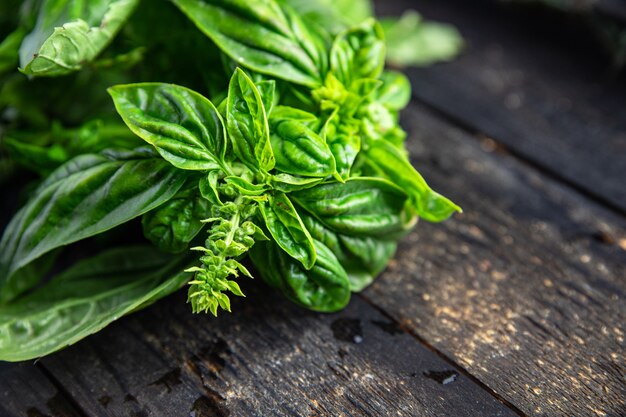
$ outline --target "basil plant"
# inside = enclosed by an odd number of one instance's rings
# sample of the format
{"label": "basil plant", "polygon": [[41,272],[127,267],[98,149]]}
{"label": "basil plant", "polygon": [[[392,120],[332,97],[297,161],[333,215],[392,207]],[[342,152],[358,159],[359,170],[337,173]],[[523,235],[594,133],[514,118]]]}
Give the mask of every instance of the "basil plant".
{"label": "basil plant", "polygon": [[[310,3],[307,15],[299,15],[289,0],[172,0],[167,9],[136,0],[46,0],[33,10],[23,12],[16,31],[0,47],[5,59],[19,66],[21,73],[4,74],[0,109],[11,109],[15,121],[6,125],[5,144],[12,156],[43,176],[5,230],[0,245],[0,360],[18,361],[49,354],[82,338],[184,286],[192,312],[231,311],[231,297],[244,296],[239,283],[254,274],[298,305],[324,313],[345,308],[352,292],[362,291],[385,268],[400,240],[421,219],[436,222],[445,219],[460,208],[430,188],[409,161],[398,116],[410,99],[410,84],[403,74],[385,69],[385,42],[382,27],[371,17],[350,26],[324,9],[327,2]],[[150,245],[116,246],[62,269],[55,262],[63,249],[73,251],[76,242],[119,228],[137,218]],[[56,109],[42,110],[55,90],[71,97],[55,103]],[[169,23],[173,18],[180,27],[180,35]],[[26,94],[39,83],[39,94]],[[125,42],[114,39],[119,32]]]}

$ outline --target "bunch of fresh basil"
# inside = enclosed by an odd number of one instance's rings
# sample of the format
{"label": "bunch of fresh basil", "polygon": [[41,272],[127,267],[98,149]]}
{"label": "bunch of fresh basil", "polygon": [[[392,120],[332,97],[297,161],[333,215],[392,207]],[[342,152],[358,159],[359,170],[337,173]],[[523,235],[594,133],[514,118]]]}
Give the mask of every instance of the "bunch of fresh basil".
{"label": "bunch of fresh basil", "polygon": [[[383,30],[372,17],[349,26],[322,1],[310,3],[305,15],[296,12],[290,0],[177,0],[159,5],[130,0],[24,2],[19,19],[1,24],[18,26],[0,46],[0,65],[3,144],[13,159],[42,174],[42,180],[6,228],[0,244],[0,359],[16,361],[45,355],[70,344],[186,285],[193,312],[230,310],[230,295],[243,296],[236,277],[252,275],[241,262],[247,254],[261,278],[298,304],[317,311],[335,311],[347,305],[351,293],[369,285],[394,254],[398,240],[412,228],[419,217],[429,221],[442,221],[460,208],[431,189],[409,161],[397,115],[410,99],[410,86],[404,75],[384,69],[385,47]],[[153,245],[114,247],[49,276],[63,247],[121,226],[140,217],[144,235]],[[20,71],[32,78],[9,71],[19,56]]]}

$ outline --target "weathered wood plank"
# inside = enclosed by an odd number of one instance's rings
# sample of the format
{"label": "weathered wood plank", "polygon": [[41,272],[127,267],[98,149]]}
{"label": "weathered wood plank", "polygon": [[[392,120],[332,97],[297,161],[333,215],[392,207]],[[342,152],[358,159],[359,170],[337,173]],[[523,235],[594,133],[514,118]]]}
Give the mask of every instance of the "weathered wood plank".
{"label": "weathered wood plank", "polygon": [[76,410],[39,369],[31,363],[11,364],[0,362],[0,417],[44,417],[48,416],[61,417],[73,417],[83,415]]}
{"label": "weathered wood plank", "polygon": [[455,361],[497,393],[529,415],[616,416],[626,412],[626,222],[506,155],[499,154],[491,141],[479,141],[444,122],[423,108],[412,106],[404,117],[413,134],[408,142],[414,163],[431,183],[464,207],[465,214],[436,226],[424,222],[403,242],[395,261],[365,294],[369,299]]}
{"label": "weathered wood plank", "polygon": [[414,96],[471,129],[492,137],[516,153],[626,213],[626,118],[622,112],[626,107],[626,80],[611,75],[609,66],[583,37],[572,41],[562,34],[561,26],[551,21],[546,24],[529,23],[530,15],[523,18],[482,3],[478,8],[474,3],[448,0],[443,2],[413,1],[378,2],[378,10],[383,13],[400,14],[405,7],[415,7],[428,17],[455,24],[461,31],[467,43],[465,52],[456,61],[421,69],[410,69],[408,73],[414,86]]}
{"label": "weathered wood plank", "polygon": [[356,298],[344,312],[330,315],[307,312],[256,283],[247,285],[248,297],[233,304],[233,315],[224,314],[218,320],[205,315],[192,315],[182,294],[171,297],[141,313],[125,319],[84,342],[42,360],[43,365],[58,379],[84,409],[94,415],[182,415],[209,416],[277,415],[322,416],[400,415],[511,416],[515,414],[478,385],[399,328],[362,300]]}

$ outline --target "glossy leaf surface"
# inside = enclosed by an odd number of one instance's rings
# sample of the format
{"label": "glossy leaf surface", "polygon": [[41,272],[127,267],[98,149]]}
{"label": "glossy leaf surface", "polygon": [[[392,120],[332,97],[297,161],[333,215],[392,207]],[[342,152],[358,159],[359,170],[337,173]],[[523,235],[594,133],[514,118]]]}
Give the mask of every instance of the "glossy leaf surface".
{"label": "glossy leaf surface", "polygon": [[154,244],[159,249],[166,252],[179,252],[185,250],[193,239],[204,227],[202,220],[210,217],[211,213],[210,209],[211,203],[201,196],[195,183],[191,184],[197,188],[187,188],[179,192],[169,200],[155,209],[143,215],[142,224],[144,236]]}
{"label": "glossy leaf surface", "polygon": [[103,232],[153,209],[171,198],[183,184],[186,174],[170,165],[150,152],[138,153],[114,153],[99,155],[83,155],[71,160],[56,170],[39,186],[25,206],[17,213],[7,227],[0,243],[0,303],[13,299],[19,294],[35,285],[41,277],[30,275],[21,275],[20,270],[36,259],[54,249]]}
{"label": "glossy leaf surface", "polygon": [[182,271],[186,265],[185,258],[168,256],[148,247],[128,247],[114,249],[80,262],[32,293],[9,304],[0,306],[0,360],[17,361],[38,358],[68,346],[97,331],[123,316],[146,306],[178,289],[191,278],[191,274]]}
{"label": "glossy leaf surface", "polygon": [[344,180],[349,178],[352,166],[361,148],[361,135],[359,131],[359,125],[357,121],[349,117],[342,119],[336,115],[328,121],[323,133],[326,141],[334,157],[337,171]]}
{"label": "glossy leaf surface", "polygon": [[238,68],[231,78],[227,103],[227,130],[233,145],[233,149],[238,158],[251,168],[266,171],[271,170],[275,164],[275,160],[270,141],[268,120],[262,98],[254,83],[243,71]]}
{"label": "glossy leaf surface", "polygon": [[275,105],[278,99],[276,88],[276,82],[273,80],[264,80],[254,83],[261,97],[265,111],[265,112],[268,117]]}
{"label": "glossy leaf surface", "polygon": [[320,136],[304,124],[296,120],[286,119],[277,121],[271,120],[272,132],[271,141],[276,160],[276,169],[284,173],[309,177],[326,177],[335,173],[335,160],[328,146]]}
{"label": "glossy leaf surface", "polygon": [[432,190],[403,153],[390,143],[383,140],[373,141],[367,152],[367,164],[373,172],[388,179],[408,193],[418,216],[428,221],[436,222],[444,220],[455,212],[462,212],[461,208],[445,197]]}
{"label": "glossy leaf surface", "polygon": [[332,252],[320,241],[315,240],[314,244],[318,259],[310,270],[305,269],[302,264],[290,257],[273,242],[258,242],[250,251],[251,258],[264,280],[270,285],[281,290],[291,300],[303,306],[316,311],[329,312],[340,310],[346,306],[350,297],[350,284],[346,272]]}
{"label": "glossy leaf surface", "polygon": [[290,200],[284,193],[277,193],[271,196],[270,194],[268,203],[260,205],[261,212],[267,228],[278,245],[288,254],[302,263],[306,269],[310,269],[315,262],[316,256],[315,250],[312,239]]}
{"label": "glossy leaf surface", "polygon": [[321,82],[321,75],[326,65],[326,58],[323,40],[316,32],[302,22],[295,11],[286,5],[272,0],[259,0],[252,2],[245,0],[172,0],[176,5],[208,36],[228,55],[240,65],[258,72],[299,84],[314,86]]}
{"label": "glossy leaf surface", "polygon": [[391,238],[404,234],[412,224],[411,215],[404,210],[408,197],[402,190],[387,181],[375,178],[352,178],[344,183],[334,182],[326,183],[304,190],[295,192],[290,195],[295,202],[331,230],[349,235]]}
{"label": "glossy leaf surface", "polygon": [[92,0],[88,1],[72,0],[47,0],[42,3],[34,30],[24,40],[20,49],[20,64],[23,72],[30,75],[58,76],[79,70],[84,64],[92,61],[112,40],[138,4],[139,0]]}
{"label": "glossy leaf surface", "polygon": [[309,215],[301,214],[302,220],[313,238],[325,244],[333,253],[339,262],[345,269],[350,282],[350,288],[352,292],[359,292],[371,283],[380,274],[394,254],[398,243],[393,239],[389,240],[368,236],[352,236],[335,232],[324,226],[320,221]]}
{"label": "glossy leaf surface", "polygon": [[211,102],[199,94],[181,86],[159,83],[137,83],[139,84],[119,85],[108,90],[114,101],[116,109],[124,121],[133,132],[156,148],[162,157],[178,168],[189,170],[205,170],[218,169],[222,165],[226,149],[225,132],[221,117]]}
{"label": "glossy leaf surface", "polygon": [[291,192],[312,187],[324,180],[321,178],[311,178],[294,176],[289,174],[279,173],[280,174],[273,175],[270,180],[270,184],[275,190],[287,193]]}

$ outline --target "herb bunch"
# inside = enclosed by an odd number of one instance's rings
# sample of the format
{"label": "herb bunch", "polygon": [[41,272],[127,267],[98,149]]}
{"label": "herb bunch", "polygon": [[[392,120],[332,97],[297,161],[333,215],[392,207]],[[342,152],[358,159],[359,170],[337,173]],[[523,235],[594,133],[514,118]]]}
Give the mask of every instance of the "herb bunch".
{"label": "herb bunch", "polygon": [[[351,294],[368,286],[392,258],[398,242],[420,219],[442,221],[460,208],[430,188],[409,161],[398,113],[410,100],[410,84],[402,74],[384,69],[385,45],[382,27],[371,17],[349,26],[320,4],[301,17],[287,0],[172,0],[185,40],[150,30],[171,20],[170,13],[134,0],[102,0],[90,3],[65,0],[43,1],[28,35],[28,12],[17,32],[22,72],[38,79],[27,84],[21,74],[6,75],[0,103],[18,114],[7,125],[5,144],[16,160],[27,163],[44,178],[6,228],[0,244],[0,360],[21,360],[45,355],[74,342],[186,285],[193,312],[231,311],[231,296],[243,296],[239,276],[253,276],[242,262],[248,256],[260,278],[298,304],[316,311],[335,311],[347,305]],[[76,264],[43,283],[62,247],[126,224],[140,217],[144,235],[154,246],[115,247]],[[110,101],[91,100],[89,109],[77,109],[61,119],[75,118],[84,124],[68,129],[59,121],[50,122],[38,106],[45,101],[23,104],[24,92],[43,79],[72,95],[82,88],[107,89],[119,117],[111,113]],[[115,43],[113,37],[121,30],[127,42]],[[171,62],[178,48],[182,63]],[[167,82],[134,82],[148,79]]]}

